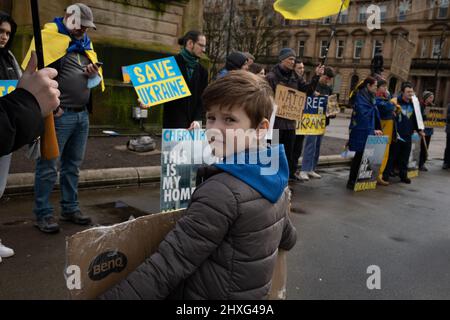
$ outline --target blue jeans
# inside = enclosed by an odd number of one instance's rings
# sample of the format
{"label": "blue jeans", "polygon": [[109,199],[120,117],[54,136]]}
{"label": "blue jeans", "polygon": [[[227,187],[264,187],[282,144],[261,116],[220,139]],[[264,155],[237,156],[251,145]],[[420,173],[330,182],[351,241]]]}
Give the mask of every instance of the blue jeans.
{"label": "blue jeans", "polygon": [[301,171],[306,172],[314,171],[317,165],[319,159],[320,153],[320,149],[323,137],[323,135],[318,136],[305,136],[305,144],[303,152],[303,156],[302,165]]}
{"label": "blue jeans", "polygon": [[[84,158],[89,129],[89,116],[87,111],[75,113],[67,110],[61,117],[55,119],[55,127],[57,136],[60,155],[58,159],[60,163],[60,177],[61,199],[60,203],[63,215],[75,212],[79,210],[78,195],[78,183],[80,167]],[[49,200],[52,191],[57,179],[57,160],[47,160],[39,159],[36,164],[35,181],[35,205],[34,212],[38,219],[53,215],[54,210]]]}

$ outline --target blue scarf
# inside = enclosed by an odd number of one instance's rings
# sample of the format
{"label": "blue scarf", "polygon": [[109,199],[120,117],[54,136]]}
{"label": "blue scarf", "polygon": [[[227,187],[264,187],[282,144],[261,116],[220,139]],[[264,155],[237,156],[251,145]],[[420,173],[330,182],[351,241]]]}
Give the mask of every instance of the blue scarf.
{"label": "blue scarf", "polygon": [[60,33],[68,36],[72,39],[67,50],[68,53],[74,52],[77,53],[83,53],[87,50],[92,50],[91,43],[91,41],[87,34],[88,33],[85,33],[84,38],[79,40],[72,37],[69,31],[64,24],[63,19],[62,17],[58,17],[53,20],[53,22],[57,25],[59,34]]}

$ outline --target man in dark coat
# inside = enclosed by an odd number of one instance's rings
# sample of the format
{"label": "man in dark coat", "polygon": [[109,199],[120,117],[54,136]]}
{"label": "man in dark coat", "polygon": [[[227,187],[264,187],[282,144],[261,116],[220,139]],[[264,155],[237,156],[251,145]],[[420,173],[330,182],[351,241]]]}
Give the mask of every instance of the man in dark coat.
{"label": "man in dark coat", "polygon": [[400,111],[396,116],[397,140],[393,145],[393,153],[389,155],[387,169],[390,173],[393,169],[393,164],[395,159],[397,160],[399,168],[399,175],[402,183],[410,184],[411,182],[407,175],[408,171],[408,166],[412,145],[412,136],[415,130],[422,136],[425,135],[423,131],[419,130],[417,120],[416,114],[412,100],[414,93],[412,83],[406,82],[402,84],[401,93],[398,97],[391,100],[394,104],[398,104],[400,107]]}
{"label": "man in dark coat", "polygon": [[178,41],[182,48],[179,54],[174,57],[187,84],[192,95],[188,97],[165,103],[163,109],[163,129],[175,129],[180,128],[184,129],[191,128],[199,128],[199,123],[203,117],[203,106],[201,97],[204,90],[208,84],[208,73],[206,69],[200,65],[199,60],[206,48],[206,37],[198,31],[190,31]]}
{"label": "man in dark coat", "polygon": [[[274,67],[272,71],[267,74],[266,78],[275,94],[276,92],[276,88],[279,84],[298,90],[299,80],[297,75],[294,70],[295,64],[295,52],[290,48],[282,48],[279,54],[279,63]],[[289,175],[290,179],[295,179],[295,169],[293,161],[294,155],[293,157],[296,137],[296,121],[282,118],[276,117],[274,125],[274,129],[279,129],[279,143],[284,145],[284,147],[289,166]]]}

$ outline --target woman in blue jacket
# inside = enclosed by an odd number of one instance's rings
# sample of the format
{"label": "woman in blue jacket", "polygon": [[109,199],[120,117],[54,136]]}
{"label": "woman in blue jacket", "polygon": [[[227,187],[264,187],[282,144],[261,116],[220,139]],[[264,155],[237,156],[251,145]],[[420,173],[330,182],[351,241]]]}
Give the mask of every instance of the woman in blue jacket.
{"label": "woman in blue jacket", "polygon": [[379,111],[376,106],[375,97],[377,90],[377,80],[374,78],[369,76],[360,84],[356,90],[356,94],[351,99],[354,104],[354,109],[349,129],[350,129],[349,148],[350,150],[355,152],[355,156],[352,162],[349,179],[347,184],[347,188],[353,190],[357,179],[358,172],[361,162],[367,139],[369,135],[382,135]]}

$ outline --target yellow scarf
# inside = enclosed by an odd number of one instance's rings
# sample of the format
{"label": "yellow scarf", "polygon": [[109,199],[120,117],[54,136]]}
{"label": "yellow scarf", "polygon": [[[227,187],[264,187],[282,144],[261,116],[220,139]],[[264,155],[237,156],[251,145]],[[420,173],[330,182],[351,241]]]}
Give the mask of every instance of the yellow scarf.
{"label": "yellow scarf", "polygon": [[[56,23],[46,23],[42,32],[43,51],[44,59],[44,64],[46,67],[65,56],[71,40],[69,36],[59,33]],[[86,50],[85,52],[89,60],[94,64],[98,62],[97,54],[94,50],[93,44],[91,43],[92,50]],[[22,68],[25,69],[29,61],[31,55],[31,51],[35,50],[35,43],[33,38],[29,49],[22,64]],[[105,91],[105,85],[103,79],[103,73],[102,68],[99,68],[99,73],[102,78],[101,83],[102,91]]]}

